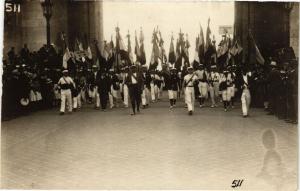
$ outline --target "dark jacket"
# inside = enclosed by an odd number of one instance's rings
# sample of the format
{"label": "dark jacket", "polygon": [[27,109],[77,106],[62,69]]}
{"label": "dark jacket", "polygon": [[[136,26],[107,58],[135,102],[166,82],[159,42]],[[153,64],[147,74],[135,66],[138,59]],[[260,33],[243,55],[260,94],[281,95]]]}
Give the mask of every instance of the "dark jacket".
{"label": "dark jacket", "polygon": [[[137,76],[136,76],[138,88],[141,90],[142,90],[144,84],[143,82],[143,78],[142,73],[138,72],[136,72]],[[129,72],[127,78],[125,79],[125,83],[127,84],[129,88],[132,86],[132,78],[131,78],[133,74],[132,72]]]}

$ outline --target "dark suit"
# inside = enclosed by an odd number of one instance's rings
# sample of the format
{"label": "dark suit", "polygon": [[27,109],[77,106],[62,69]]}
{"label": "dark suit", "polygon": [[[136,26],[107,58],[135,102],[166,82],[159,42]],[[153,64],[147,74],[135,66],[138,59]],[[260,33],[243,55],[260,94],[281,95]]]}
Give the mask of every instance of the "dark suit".
{"label": "dark suit", "polygon": [[96,80],[97,82],[98,92],[100,96],[100,101],[101,107],[102,109],[106,109],[107,105],[107,103],[109,96],[110,87],[111,85],[109,77],[106,73],[102,73],[98,72],[97,75]]}
{"label": "dark suit", "polygon": [[[135,110],[136,108],[139,113],[140,101],[141,103],[141,98],[143,83],[143,77],[141,73],[139,72],[134,73],[130,72],[129,72],[127,77],[125,80],[127,85],[129,89],[129,94],[132,106],[133,113],[135,113]],[[132,79],[132,78],[135,79],[136,83]]]}

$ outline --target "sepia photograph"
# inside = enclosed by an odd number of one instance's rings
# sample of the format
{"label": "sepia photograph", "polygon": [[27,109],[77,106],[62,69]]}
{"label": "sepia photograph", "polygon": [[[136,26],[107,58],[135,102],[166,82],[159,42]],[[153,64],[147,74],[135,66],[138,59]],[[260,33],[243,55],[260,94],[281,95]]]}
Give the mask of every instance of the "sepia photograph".
{"label": "sepia photograph", "polygon": [[298,96],[299,28],[299,2],[292,1],[276,2],[249,1],[153,0],[4,0],[1,21],[2,32],[1,99],[1,189],[44,190],[62,189],[83,190],[241,190],[293,191],[298,189]]}

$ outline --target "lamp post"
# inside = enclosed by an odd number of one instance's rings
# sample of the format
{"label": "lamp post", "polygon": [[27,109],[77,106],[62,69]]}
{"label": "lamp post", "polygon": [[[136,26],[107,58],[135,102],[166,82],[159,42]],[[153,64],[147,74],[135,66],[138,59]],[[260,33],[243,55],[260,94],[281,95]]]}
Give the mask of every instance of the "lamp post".
{"label": "lamp post", "polygon": [[40,0],[43,11],[43,14],[46,19],[46,23],[47,39],[47,46],[50,47],[50,21],[52,14],[52,7],[53,5],[52,0]]}

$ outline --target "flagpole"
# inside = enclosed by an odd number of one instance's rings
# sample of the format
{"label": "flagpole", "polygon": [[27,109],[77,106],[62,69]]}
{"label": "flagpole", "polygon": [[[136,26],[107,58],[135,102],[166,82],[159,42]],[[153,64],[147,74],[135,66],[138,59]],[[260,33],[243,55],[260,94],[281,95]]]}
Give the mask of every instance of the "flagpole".
{"label": "flagpole", "polygon": [[118,39],[118,31],[119,29],[117,24],[116,31],[116,51],[115,55],[116,63],[116,71],[119,72],[119,62],[118,55],[119,57],[118,53],[119,55],[118,46],[118,42],[119,44]]}
{"label": "flagpole", "polygon": [[248,58],[247,56],[248,64],[246,65],[250,65],[250,2],[248,2],[248,40],[247,38],[248,42],[248,56],[247,54]]}

